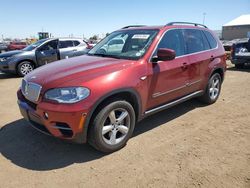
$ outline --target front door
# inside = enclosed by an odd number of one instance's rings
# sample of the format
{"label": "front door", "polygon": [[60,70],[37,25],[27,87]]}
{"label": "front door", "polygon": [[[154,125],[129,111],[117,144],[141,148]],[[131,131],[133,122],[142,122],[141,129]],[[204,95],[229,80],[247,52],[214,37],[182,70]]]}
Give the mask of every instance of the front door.
{"label": "front door", "polygon": [[150,91],[149,96],[148,102],[147,109],[150,109],[179,98],[187,94],[188,94],[187,87],[189,79],[188,70],[188,59],[185,55],[185,46],[182,31],[178,29],[174,29],[166,32],[162,38],[159,44],[154,53],[154,57],[156,55],[159,48],[167,48],[175,50],[176,54],[176,58],[174,60],[166,61],[162,61],[155,63],[149,63],[149,77],[150,81],[149,90]]}
{"label": "front door", "polygon": [[46,43],[42,46],[36,50],[36,58],[39,66],[55,61],[57,61],[59,59],[58,56],[58,40],[53,40]]}

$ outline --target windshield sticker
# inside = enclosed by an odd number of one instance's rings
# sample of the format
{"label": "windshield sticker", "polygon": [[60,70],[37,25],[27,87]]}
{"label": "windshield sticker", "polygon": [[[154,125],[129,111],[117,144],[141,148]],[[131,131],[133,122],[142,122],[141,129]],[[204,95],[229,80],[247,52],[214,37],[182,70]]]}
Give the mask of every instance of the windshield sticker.
{"label": "windshield sticker", "polygon": [[148,34],[137,34],[133,35],[132,39],[148,39],[150,35]]}

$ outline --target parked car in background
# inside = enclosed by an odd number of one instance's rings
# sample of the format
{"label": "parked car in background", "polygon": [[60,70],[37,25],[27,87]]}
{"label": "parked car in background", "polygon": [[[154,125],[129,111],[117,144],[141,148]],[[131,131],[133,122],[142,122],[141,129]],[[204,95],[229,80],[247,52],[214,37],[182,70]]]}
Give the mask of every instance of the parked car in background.
{"label": "parked car in background", "polygon": [[7,50],[8,47],[6,43],[2,42],[0,42],[0,53]]}
{"label": "parked car in background", "polygon": [[25,42],[10,42],[10,44],[8,46],[7,50],[9,51],[16,50],[20,50],[24,49],[27,45],[27,43]]}
{"label": "parked car in background", "polygon": [[231,61],[235,66],[237,68],[242,68],[246,65],[250,65],[250,39],[246,39],[246,40],[235,42],[232,46]]}
{"label": "parked car in background", "polygon": [[125,41],[122,37],[117,37],[119,38],[115,38],[110,41],[110,42],[103,46],[100,50],[102,50],[104,54],[105,53],[115,53],[121,51],[124,45]]}
{"label": "parked car in background", "polygon": [[21,50],[12,51],[0,54],[0,71],[8,73],[12,73],[17,74],[21,76],[24,76],[38,67],[44,65],[61,59],[65,59],[85,54],[90,48],[87,42],[83,41],[82,39],[72,38],[51,38],[49,39],[43,39],[36,42],[32,44]]}
{"label": "parked car in background", "polygon": [[[226,61],[224,48],[215,34],[202,24],[186,23],[175,22],[162,26],[140,27],[126,27],[110,34],[90,50],[86,55],[53,63],[33,71],[22,79],[21,89],[17,92],[20,111],[24,118],[30,122],[32,126],[44,133],[63,139],[83,143],[87,142],[97,149],[103,152],[113,152],[123,147],[132,135],[136,122],[150,115],[195,97],[208,104],[215,103],[219,96],[226,69]],[[107,45],[118,38],[123,38],[123,47],[117,45],[117,49],[104,51]]]}

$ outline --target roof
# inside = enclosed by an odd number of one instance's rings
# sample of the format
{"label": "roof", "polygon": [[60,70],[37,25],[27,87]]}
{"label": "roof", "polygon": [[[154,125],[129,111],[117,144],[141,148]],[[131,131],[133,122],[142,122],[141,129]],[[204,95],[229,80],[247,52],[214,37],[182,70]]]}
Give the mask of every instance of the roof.
{"label": "roof", "polygon": [[246,25],[250,25],[250,14],[245,14],[247,15],[242,15],[235,19],[223,25],[224,26],[233,26]]}

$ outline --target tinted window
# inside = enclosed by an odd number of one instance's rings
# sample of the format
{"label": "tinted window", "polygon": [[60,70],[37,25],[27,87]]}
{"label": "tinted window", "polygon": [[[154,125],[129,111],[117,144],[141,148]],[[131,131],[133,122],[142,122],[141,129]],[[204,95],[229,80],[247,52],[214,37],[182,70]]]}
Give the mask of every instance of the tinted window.
{"label": "tinted window", "polygon": [[67,40],[69,41],[59,41],[59,48],[64,48],[73,47],[74,45],[73,46],[73,41]]}
{"label": "tinted window", "polygon": [[205,47],[204,46],[202,37],[201,32],[200,30],[192,29],[184,29],[184,38],[186,43],[187,51],[188,54],[198,52],[205,50]]}
{"label": "tinted window", "polygon": [[183,37],[181,31],[182,30],[169,30],[171,31],[167,31],[161,40],[154,55],[156,55],[158,49],[161,48],[166,48],[170,49],[175,50],[176,54],[176,56],[180,56],[185,54],[184,43]]}
{"label": "tinted window", "polygon": [[57,44],[58,44],[57,40],[52,40],[54,41],[51,41],[47,43],[41,47],[40,51],[52,50],[57,49]]}
{"label": "tinted window", "polygon": [[204,49],[205,50],[209,50],[210,48],[210,46],[206,37],[204,33],[202,32],[201,31],[203,41]]}
{"label": "tinted window", "polygon": [[78,41],[73,41],[74,45],[75,46],[77,46],[81,43]]}
{"label": "tinted window", "polygon": [[209,42],[211,48],[216,48],[217,46],[217,42],[210,32],[206,31],[204,31],[205,35],[206,35],[207,39]]}

